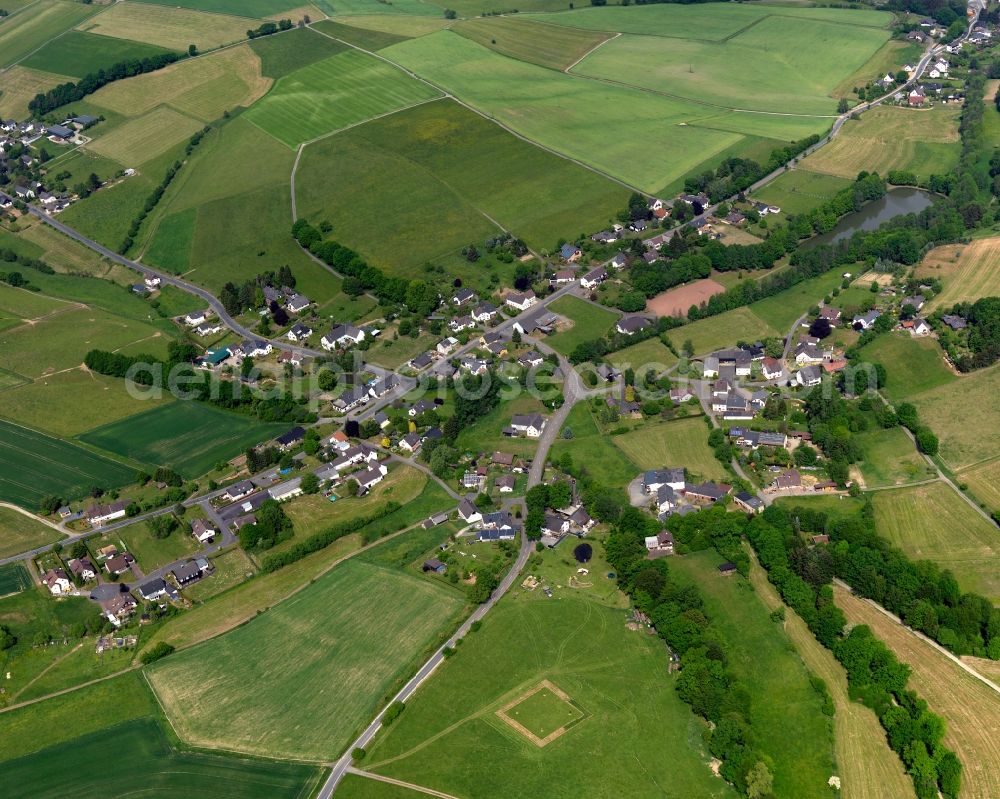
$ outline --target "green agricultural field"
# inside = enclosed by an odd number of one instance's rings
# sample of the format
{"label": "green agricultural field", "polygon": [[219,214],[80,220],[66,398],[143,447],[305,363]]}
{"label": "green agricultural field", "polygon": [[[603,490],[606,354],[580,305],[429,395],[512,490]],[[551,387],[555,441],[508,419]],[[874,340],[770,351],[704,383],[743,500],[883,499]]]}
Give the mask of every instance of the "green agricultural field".
{"label": "green agricultural field", "polygon": [[22,62],[25,67],[72,76],[78,78],[123,61],[146,58],[169,52],[166,48],[127,40],[76,31],[70,31],[55,40],[51,41]]}
{"label": "green agricultural field", "polygon": [[[584,469],[598,477],[601,484],[623,489],[638,474],[638,468],[614,446],[612,441],[598,426],[591,409],[586,402],[579,402],[571,411],[557,440],[553,442],[549,456],[555,462],[568,455],[576,466]],[[566,440],[563,436],[566,429],[572,430],[572,438]]]}
{"label": "green agricultural field", "polygon": [[[519,139],[454,102],[441,100],[395,114],[307,146],[302,155],[296,179],[299,213],[315,221],[327,220],[334,226],[333,238],[358,250],[376,266],[394,271],[410,270],[413,277],[422,276],[422,264],[498,232],[485,213],[535,248],[553,248],[557,239],[606,224],[627,201],[627,191],[604,178]],[[394,206],[393,224],[373,237],[370,220],[382,218],[386,204],[403,195],[411,201]],[[478,273],[470,274],[463,258],[459,274],[467,282]],[[490,274],[484,271],[479,279],[485,283]]]}
{"label": "green agricultural field", "polygon": [[687,324],[669,332],[669,339],[679,351],[689,339],[694,347],[694,354],[703,355],[718,349],[735,345],[739,341],[753,341],[784,334],[768,324],[746,307],[725,312],[721,314]]}
{"label": "green agricultural field", "polygon": [[453,26],[452,30],[467,38],[507,56],[552,69],[565,70],[578,61],[586,54],[609,38],[608,34],[545,24],[515,17],[497,16],[461,21]]}
{"label": "green agricultural field", "polygon": [[864,456],[860,468],[866,487],[871,488],[906,484],[934,477],[936,473],[916,450],[914,442],[909,438],[901,427],[882,430],[873,430],[860,434],[857,439]]}
{"label": "green agricultural field", "polygon": [[68,442],[10,422],[0,420],[0,499],[34,510],[45,495],[56,494],[68,499],[84,496],[96,485],[109,488],[125,485],[134,478],[134,470]]}
{"label": "green agricultural field", "polygon": [[255,27],[246,18],[213,13],[212,14],[181,8],[175,2],[168,7],[138,2],[126,2],[113,5],[79,28],[86,32],[151,44],[177,51],[186,52],[189,44],[195,44],[202,52],[245,39],[248,27]]}
{"label": "green agricultural field", "polygon": [[346,16],[339,13],[334,19],[339,22],[353,27],[385,32],[408,38],[414,38],[438,31],[444,28],[451,28],[456,22],[439,17],[418,16],[411,14],[362,14]]}
{"label": "green agricultural field", "polygon": [[851,181],[845,178],[809,171],[804,168],[797,168],[786,172],[762,188],[754,192],[753,198],[781,208],[784,214],[798,214],[805,213],[829,200],[839,191],[849,186]]}
{"label": "green agricultural field", "polygon": [[[364,768],[452,795],[492,799],[509,796],[735,797],[728,784],[712,775],[702,743],[703,725],[680,700],[674,688],[676,675],[667,673],[664,647],[657,638],[626,629],[626,601],[608,578],[600,544],[596,544],[587,587],[569,588],[566,583],[577,565],[568,566],[566,552],[546,551],[528,569],[553,588],[555,599],[515,586],[457,651],[409,701],[404,712],[369,748]],[[496,713],[546,680],[553,682],[588,716],[541,749],[507,725]],[[393,793],[358,793],[346,782],[344,795],[389,797]],[[670,758],[663,758],[664,741],[670,739]],[[478,679],[483,672],[493,675],[489,680]]]}
{"label": "green agricultural field", "polygon": [[599,338],[606,334],[620,317],[618,313],[573,296],[564,296],[547,306],[550,311],[568,319],[573,323],[571,328],[550,337],[547,342],[553,348],[566,355],[572,352],[579,344]]}
{"label": "green agricultural field", "polygon": [[[219,785],[225,784],[225,795],[250,799],[276,798],[301,799],[312,794],[320,783],[323,771],[313,766],[185,752],[173,748],[156,718],[145,718],[114,726],[5,764],[13,792],[10,797],[58,796],[68,793],[87,796],[109,791],[119,795],[142,792],[165,796],[179,793],[193,797],[214,797],[219,795]],[[109,770],[102,757],[109,751],[114,751],[117,768]]]}
{"label": "green agricultural field", "polygon": [[[160,106],[145,114],[131,119],[110,131],[98,136],[88,145],[88,149],[123,164],[139,166],[162,155],[180,143],[185,142],[203,127],[202,122],[179,112],[167,106]],[[114,192],[116,187],[109,190]]]}
{"label": "green agricultural field", "polygon": [[748,689],[755,747],[765,755],[774,778],[773,791],[775,796],[828,797],[831,793],[826,781],[834,771],[832,729],[822,711],[822,700],[809,681],[809,674],[780,625],[769,618],[768,609],[742,575],[720,576],[715,568],[723,559],[714,552],[701,552],[672,560],[670,566],[672,573],[684,576],[698,587],[704,599],[706,615],[711,619],[727,655],[728,667]]}
{"label": "green agricultural field", "polygon": [[[770,16],[723,43],[674,39],[667,48],[657,36],[620,36],[590,54],[572,70],[574,74],[625,83],[721,107],[811,115],[835,115],[837,101],[830,95],[843,78],[862,66],[889,38],[889,31],[799,18]],[[823,121],[816,120],[817,133]]]}
{"label": "green agricultural field", "polygon": [[[9,508],[0,507],[0,558],[12,556],[62,539],[63,535],[57,530],[33,518]],[[0,595],[11,592],[0,587]]]}
{"label": "green agricultural field", "polygon": [[418,18],[434,17],[436,21],[445,22],[439,7],[419,0],[395,0],[391,4],[376,0],[316,0],[316,5],[327,14],[333,16],[377,15],[393,18],[408,18],[412,15]]}
{"label": "green agricultural field", "polygon": [[304,67],[278,80],[271,92],[245,114],[245,118],[290,147],[383,114],[428,100],[440,95],[438,91],[373,57],[351,49]]}
{"label": "green agricultural field", "polygon": [[276,19],[282,16],[287,12],[298,8],[303,4],[298,0],[139,0],[140,2],[158,4],[173,7],[179,7],[222,14],[231,14],[255,18],[271,18]]}
{"label": "green agricultural field", "polygon": [[[995,458],[998,453],[993,435],[983,435],[984,430],[994,430],[1000,422],[1000,410],[996,401],[1000,387],[1000,370],[995,366],[963,377],[939,382],[936,388],[908,397],[917,407],[921,421],[937,434],[940,440],[940,456],[949,468],[957,471]],[[889,392],[893,390],[894,361],[886,361],[890,379]],[[976,409],[976,423],[969,423],[969,409]]]}
{"label": "green agricultural field", "polygon": [[609,31],[673,38],[713,41],[726,41],[767,17],[775,17],[821,21],[832,21],[869,27],[886,28],[892,21],[891,14],[867,9],[844,10],[771,5],[725,5],[703,4],[686,5],[664,4],[628,8],[618,5],[602,7],[584,8],[543,17],[552,23],[601,31]]}
{"label": "green agricultural field", "polygon": [[[457,592],[440,584],[351,560],[248,624],[214,640],[169,657],[149,671],[149,679],[179,736],[187,742],[210,747],[224,741],[227,748],[248,753],[326,761],[340,754],[351,737],[373,714],[396,679],[440,637],[463,604]],[[288,659],[289,646],[295,650],[295,658]]]}
{"label": "green agricultural field", "polygon": [[142,255],[144,262],[175,274],[185,273],[190,267],[197,215],[197,208],[189,208],[176,213],[164,215],[155,230],[152,240]]}
{"label": "green agricultural field", "polygon": [[884,392],[891,401],[912,401],[915,395],[935,388],[955,384],[956,378],[945,363],[940,349],[936,341],[930,338],[915,338],[906,333],[890,333],[879,337],[861,350],[860,356],[863,361],[882,364],[887,369],[887,381]]}
{"label": "green agricultural field", "polygon": [[268,78],[278,79],[296,70],[346,50],[346,46],[325,36],[319,36],[307,29],[296,29],[277,36],[270,36],[258,38],[252,41],[249,46],[261,59],[261,73]]}
{"label": "green agricultural field", "polygon": [[170,466],[186,477],[193,478],[210,471],[217,462],[231,458],[249,446],[279,435],[291,427],[289,423],[261,423],[250,417],[218,409],[198,401],[179,401],[100,427],[80,436],[81,441],[146,464]]}
{"label": "green agricultural field", "polygon": [[0,597],[5,597],[11,594],[18,593],[32,586],[32,580],[27,570],[23,564],[19,562],[15,562],[0,566]]}
{"label": "green agricultural field", "polygon": [[98,7],[58,0],[40,0],[0,23],[0,68],[6,68],[24,59],[52,39],[64,33],[81,21],[97,12]]}
{"label": "green agricultural field", "polygon": [[1000,578],[996,566],[1000,551],[995,526],[966,502],[960,495],[944,482],[936,482],[928,485],[875,492],[873,496],[876,526],[879,533],[914,559],[931,560],[952,571],[962,589],[979,593],[995,603],[1000,599]]}
{"label": "green agricultural field", "polygon": [[31,69],[18,65],[4,72],[3,86],[0,90],[0,117],[21,119],[29,117],[28,104],[38,93],[43,93],[56,86],[71,81],[71,77]]}
{"label": "green agricultural field", "polygon": [[749,305],[748,309],[770,327],[779,331],[783,335],[787,334],[789,327],[812,306],[816,305],[828,294],[842,283],[841,269],[835,269],[820,276],[803,281],[773,296]]}
{"label": "green agricultural field", "polygon": [[961,148],[958,127],[960,109],[956,106],[938,105],[932,108],[922,110],[887,106],[876,108],[862,114],[859,121],[848,122],[837,137],[801,162],[802,168],[853,180],[861,170],[876,171],[884,175],[893,170],[908,170],[924,181],[934,174],[947,174],[957,166]]}
{"label": "green agricultural field", "polygon": [[992,460],[961,472],[958,477],[959,481],[968,486],[969,492],[981,502],[992,512],[1000,512],[1000,460]]}
{"label": "green agricultural field", "polygon": [[895,74],[901,66],[908,63],[915,64],[919,61],[923,53],[923,45],[915,42],[903,41],[894,39],[886,42],[862,67],[852,74],[846,77],[834,91],[834,96],[851,98],[855,88],[866,85],[883,77],[889,72]]}
{"label": "green agricultural field", "polygon": [[637,467],[637,471],[657,468],[682,467],[703,479],[726,480],[728,476],[725,468],[715,457],[707,442],[710,430],[702,416],[665,422],[649,422],[628,433],[611,437],[614,443]]}
{"label": "green agricultural field", "polygon": [[658,373],[675,365],[678,361],[677,356],[658,338],[651,338],[611,354],[606,358],[610,363],[620,370],[630,367],[637,370],[641,367],[654,364]]}
{"label": "green agricultural field", "polygon": [[377,51],[411,37],[364,28],[358,28],[329,19],[315,23],[315,29],[346,43],[368,51]]}
{"label": "green agricultural field", "polygon": [[697,127],[701,119],[711,117],[716,128],[731,114],[715,108],[700,107],[643,91],[584,80],[505,57],[451,31],[442,31],[386,48],[382,55],[417,73],[524,136],[650,192],[656,192],[743,141],[741,134]]}

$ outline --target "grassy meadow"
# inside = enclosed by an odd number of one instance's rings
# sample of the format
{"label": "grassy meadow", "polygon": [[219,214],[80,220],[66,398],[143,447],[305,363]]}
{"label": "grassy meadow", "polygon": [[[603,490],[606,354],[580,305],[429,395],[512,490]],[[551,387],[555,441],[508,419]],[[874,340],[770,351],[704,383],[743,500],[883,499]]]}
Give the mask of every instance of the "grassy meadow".
{"label": "grassy meadow", "polygon": [[186,477],[193,478],[210,471],[219,460],[228,460],[243,451],[246,447],[279,435],[291,427],[291,423],[261,423],[251,417],[218,409],[204,403],[193,401],[179,401],[162,406],[92,430],[78,437],[84,442],[145,464],[170,466]]}
{"label": "grassy meadow", "polygon": [[452,28],[456,33],[507,56],[523,61],[558,70],[565,70],[594,48],[608,40],[609,36],[604,33],[540,23],[533,20],[507,16],[497,16],[459,21]]}
{"label": "grassy meadow", "polygon": [[953,391],[957,379],[946,365],[939,346],[933,338],[915,338],[906,333],[894,333],[878,337],[861,351],[861,359],[866,362],[879,363],[886,367],[888,375],[884,392],[891,401],[913,401],[915,395],[938,388],[951,386]]}
{"label": "grassy meadow", "polygon": [[917,451],[914,443],[901,427],[886,429],[876,429],[859,434],[857,440],[864,456],[860,468],[866,488],[881,487],[905,484],[935,477],[937,473]]}
{"label": "grassy meadow", "polygon": [[810,171],[804,167],[798,167],[786,172],[762,188],[753,193],[754,199],[779,207],[784,214],[798,214],[805,213],[829,200],[839,191],[849,186],[851,181],[845,178]]}
{"label": "grassy meadow", "polygon": [[210,14],[195,10],[181,8],[174,2],[170,7],[138,2],[116,3],[79,28],[85,32],[150,44],[177,51],[187,51],[188,45],[194,43],[201,52],[245,39],[247,29],[255,26],[245,18],[217,13]]}
{"label": "grassy meadow", "polygon": [[34,510],[45,495],[56,494],[68,499],[85,496],[96,484],[107,489],[131,483],[135,470],[84,449],[77,445],[7,421],[0,420],[0,499]]}
{"label": "grassy meadow", "polygon": [[56,86],[73,80],[69,76],[54,74],[50,72],[31,69],[19,65],[11,68],[4,72],[3,88],[0,92],[0,117],[20,119],[29,117],[28,104],[38,93],[43,93]]}
{"label": "grassy meadow", "polygon": [[[436,641],[463,603],[454,590],[392,570],[351,560],[249,624],[209,642],[168,658],[149,671],[150,681],[180,737],[187,742],[208,747],[223,739],[229,749],[255,754],[321,760],[334,759],[380,705],[381,699],[406,668]],[[295,658],[288,660],[288,646],[295,650]],[[280,648],[270,645],[276,641],[286,641]]]}
{"label": "grassy meadow", "polygon": [[512,415],[521,414],[541,413],[545,417],[549,417],[549,412],[538,399],[524,393],[515,399],[501,403],[493,410],[462,430],[454,446],[460,451],[491,453],[498,450],[511,453],[520,457],[531,458],[537,448],[537,439],[504,436],[501,431],[510,425]]}
{"label": "grassy meadow", "polygon": [[709,431],[703,416],[665,422],[649,422],[628,433],[611,437],[614,443],[638,468],[636,472],[649,469],[683,467],[703,479],[725,480],[728,476],[725,468],[715,457],[707,442]]}
{"label": "grassy meadow", "polygon": [[88,146],[89,150],[123,164],[142,164],[165,153],[178,144],[187,140],[204,126],[200,121],[179,112],[168,106],[160,106],[147,113],[129,120],[97,138]]}
{"label": "grassy meadow", "polygon": [[[550,460],[558,460],[568,453],[577,467],[598,475],[603,484],[622,489],[637,475],[638,469],[599,427],[587,402],[579,402],[572,409],[563,426],[560,437],[554,441],[549,453]],[[572,431],[572,439],[562,438],[562,432],[568,429]]]}
{"label": "grassy meadow", "polygon": [[786,334],[790,326],[812,306],[816,305],[841,282],[841,273],[837,270],[833,270],[817,277],[805,280],[775,295],[751,304],[748,309],[767,324],[780,332],[782,336]]}
{"label": "grassy meadow", "polygon": [[22,62],[25,67],[81,78],[85,75],[127,60],[147,58],[169,52],[166,48],[138,42],[76,31],[71,31],[49,42]]}
{"label": "grassy meadow", "polygon": [[991,460],[959,473],[958,480],[967,485],[970,492],[992,512],[1000,511],[1000,460]]}
{"label": "grassy meadow", "polygon": [[348,50],[301,68],[279,79],[271,92],[245,114],[245,118],[293,149],[301,143],[389,112],[437,97],[439,92],[380,60],[355,50]]}
{"label": "grassy meadow", "polygon": [[707,354],[721,348],[731,346],[739,341],[751,342],[769,337],[784,335],[748,308],[744,307],[725,312],[721,314],[686,324],[670,331],[669,338],[676,348],[681,349],[686,341],[690,340],[694,347],[693,352],[697,355]]}
{"label": "grassy meadow", "polygon": [[315,29],[344,42],[367,51],[377,51],[411,37],[367,28],[356,27],[330,19],[326,19],[315,24]]}
{"label": "grassy meadow", "polygon": [[11,594],[19,593],[32,586],[32,579],[24,565],[20,562],[13,562],[0,566],[0,597],[5,597]]}
{"label": "grassy meadow", "polygon": [[[597,543],[588,587],[568,588],[566,582],[577,566],[566,551],[550,550],[534,558],[527,569],[552,587],[555,599],[515,586],[457,651],[412,698],[400,718],[370,746],[364,767],[377,773],[412,782],[455,796],[495,797],[516,796],[665,796],[734,797],[727,784],[712,775],[701,737],[703,725],[678,698],[674,688],[675,677],[667,672],[664,648],[657,638],[626,629],[626,601],[605,576],[608,570]],[[546,680],[552,681],[588,716],[541,749],[498,718],[495,712]],[[348,796],[393,796],[392,792],[356,793],[344,783]],[[670,758],[662,757],[664,746],[670,746]]]}
{"label": "grassy meadow", "polygon": [[547,343],[559,352],[568,355],[581,343],[599,338],[607,334],[620,317],[618,313],[573,296],[565,296],[548,305],[550,311],[566,318],[572,322],[572,326],[567,330],[558,332],[549,338]]}
{"label": "grassy meadow", "polygon": [[976,592],[996,602],[1000,599],[1000,579],[996,567],[1000,549],[995,526],[980,514],[943,481],[926,485],[876,492],[873,496],[877,531],[913,559],[931,560],[952,571],[963,590]]}
{"label": "grassy meadow", "polygon": [[[0,558],[9,557],[59,540],[63,538],[62,534],[57,530],[17,511],[6,507],[0,507]],[[0,595],[8,593],[0,587]]]}
{"label": "grassy meadow", "polygon": [[139,2],[211,12],[219,14],[231,14],[254,18],[279,18],[291,10],[298,8],[301,4],[300,0],[139,0]]}
{"label": "grassy meadow", "polygon": [[348,46],[324,36],[317,36],[313,31],[306,29],[297,29],[284,33],[280,36],[261,37],[252,41],[249,46],[261,59],[261,71],[264,76],[274,79],[281,78],[296,70],[346,50]]}
{"label": "grassy meadow", "polygon": [[922,277],[939,277],[944,285],[941,293],[927,302],[928,310],[949,308],[959,302],[973,302],[979,298],[1000,295],[1000,236],[975,240],[968,244],[943,245],[932,250],[924,257],[917,269],[917,274]]}
{"label": "grassy meadow", "polygon": [[618,369],[623,370],[630,366],[636,370],[649,364],[655,366],[657,371],[672,367],[678,362],[677,356],[658,338],[652,338],[609,354],[606,359]]}
{"label": "grassy meadow", "polygon": [[39,0],[4,21],[0,28],[0,68],[6,68],[21,61],[43,46],[50,40],[68,31],[80,22],[98,11],[98,7],[59,0]]}
{"label": "grassy meadow", "polygon": [[[311,219],[331,221],[334,238],[361,251],[375,266],[416,271],[426,262],[497,233],[487,215],[535,248],[552,248],[557,240],[606,223],[627,200],[626,191],[604,178],[519,139],[452,101],[440,101],[409,109],[307,146],[302,155],[296,181],[300,212]],[[392,224],[373,237],[369,221],[384,214],[385,205],[400,195],[412,200],[395,206]],[[331,184],[339,186],[336,194],[328,191]]]}

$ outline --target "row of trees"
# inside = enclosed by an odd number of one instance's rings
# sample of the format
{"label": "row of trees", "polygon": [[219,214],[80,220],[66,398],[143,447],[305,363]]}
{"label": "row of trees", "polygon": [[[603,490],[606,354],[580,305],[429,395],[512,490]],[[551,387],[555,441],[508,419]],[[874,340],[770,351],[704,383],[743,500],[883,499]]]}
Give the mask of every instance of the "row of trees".
{"label": "row of trees", "polygon": [[108,68],[89,73],[76,82],[63,83],[43,93],[37,94],[28,104],[29,110],[37,115],[42,116],[66,104],[78,101],[91,94],[111,82],[158,70],[184,57],[179,53],[164,53],[140,59],[128,59],[117,63]]}
{"label": "row of trees", "polygon": [[[887,585],[875,575],[880,556],[892,550],[870,528],[871,508],[853,518],[838,518],[832,526],[846,537],[831,531],[831,547],[807,548],[798,532],[817,522],[822,514],[797,509],[790,511],[771,505],[762,516],[745,522],[745,532],[773,583],[787,604],[800,614],[819,641],[832,650],[847,672],[852,692],[874,711],[886,731],[888,744],[901,756],[920,799],[932,799],[940,793],[947,797],[957,797],[961,784],[961,765],[953,752],[943,745],[944,720],[929,711],[925,702],[906,687],[910,671],[866,626],[857,626],[844,636],[846,617],[833,600],[831,577],[859,569],[867,576],[862,583]],[[955,603],[944,607],[958,607],[961,603],[949,574],[938,572],[935,563],[911,564],[898,553],[892,552],[896,575],[906,571],[911,592]],[[879,602],[886,600],[886,590],[881,590]],[[903,588],[900,584],[893,584],[893,591]]]}

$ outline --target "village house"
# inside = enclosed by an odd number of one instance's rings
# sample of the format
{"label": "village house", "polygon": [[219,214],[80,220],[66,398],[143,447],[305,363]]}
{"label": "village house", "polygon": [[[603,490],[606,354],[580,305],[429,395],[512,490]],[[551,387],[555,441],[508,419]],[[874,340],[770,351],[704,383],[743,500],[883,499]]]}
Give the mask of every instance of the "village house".
{"label": "village house", "polygon": [[912,307],[915,312],[919,312],[923,307],[925,303],[925,299],[923,295],[919,294],[908,296],[903,298],[900,304],[901,309],[905,308],[908,306]]}
{"label": "village house", "polygon": [[479,299],[476,294],[472,289],[462,288],[455,293],[451,300],[452,304],[458,307],[468,303],[475,302]]}
{"label": "village house", "polygon": [[498,315],[499,311],[492,303],[484,302],[473,308],[472,317],[477,323],[489,323],[492,319]]}
{"label": "village house", "polygon": [[302,341],[308,339],[313,333],[313,329],[303,324],[297,323],[292,326],[286,334],[286,338],[294,342]]}
{"label": "village house", "polygon": [[717,502],[729,494],[732,490],[732,486],[725,484],[719,484],[712,482],[707,482],[697,485],[689,485],[685,491],[685,495],[688,500],[698,504],[709,505]]}
{"label": "village house", "polygon": [[105,616],[112,625],[118,627],[134,613],[137,604],[134,598],[128,592],[121,592],[104,601],[99,602]]}
{"label": "village house", "polygon": [[815,346],[810,344],[801,343],[796,347],[795,354],[795,363],[800,366],[811,365],[822,363],[824,359],[824,352]]}
{"label": "village house", "polygon": [[832,326],[836,326],[841,317],[842,313],[841,309],[836,308],[829,306],[825,306],[820,310],[818,318],[825,320]]}
{"label": "village house", "polygon": [[276,360],[279,365],[289,364],[294,367],[301,366],[304,360],[303,356],[298,353],[286,350],[284,350],[278,353]]}
{"label": "village house", "polygon": [[631,336],[649,327],[650,323],[647,319],[641,316],[628,316],[619,320],[616,324],[616,328],[617,332],[623,335]]}
{"label": "village house", "polygon": [[764,504],[760,498],[745,491],[741,491],[734,495],[734,504],[748,513],[758,514],[764,511]]}
{"label": "village house", "polygon": [[224,326],[218,321],[209,321],[211,322],[206,322],[196,327],[195,331],[197,335],[203,337],[220,333],[224,330]]}
{"label": "village house", "polygon": [[437,344],[436,348],[439,354],[447,356],[456,349],[460,344],[459,340],[453,337],[447,337]]}
{"label": "village house", "polygon": [[576,280],[577,274],[573,269],[563,269],[555,272],[550,282],[551,284],[561,285],[574,282]]}
{"label": "village house", "polygon": [[78,559],[76,558],[69,560],[68,565],[71,572],[82,581],[87,582],[96,579],[97,575],[97,570],[88,557]]}
{"label": "village house", "polygon": [[70,592],[73,586],[66,572],[61,568],[49,569],[44,576],[42,581],[48,588],[53,595],[59,595]]}
{"label": "village house", "polygon": [[221,495],[223,500],[229,502],[234,502],[251,494],[256,490],[256,486],[249,480],[243,480],[227,488]]}
{"label": "village house", "polygon": [[275,443],[279,450],[286,451],[300,445],[304,439],[305,433],[304,427],[296,426],[274,439]]}
{"label": "village house", "polygon": [[402,437],[399,444],[400,448],[410,453],[414,453],[421,447],[421,437],[416,433],[410,433]]}
{"label": "village house", "polygon": [[660,514],[667,514],[671,512],[680,505],[680,496],[676,490],[670,485],[665,484],[659,486],[655,492],[655,501],[657,509]]}
{"label": "village house", "polygon": [[408,409],[407,414],[412,418],[418,417],[427,412],[435,409],[436,405],[432,400],[420,399]]}
{"label": "village house", "polygon": [[92,527],[96,527],[101,526],[111,521],[117,520],[125,517],[127,505],[125,501],[116,501],[106,505],[97,505],[93,506],[86,511],[86,517]]}
{"label": "village house", "polygon": [[694,399],[695,395],[687,387],[673,388],[669,392],[669,398],[673,403],[678,404]]}
{"label": "village house", "polygon": [[276,502],[283,502],[302,495],[301,478],[295,478],[268,489],[268,496]]}
{"label": "village house", "polygon": [[335,326],[326,334],[321,339],[321,346],[326,350],[331,351],[339,347],[343,348],[356,345],[365,340],[366,336],[365,331],[350,324],[343,324]]}
{"label": "village house", "polygon": [[452,319],[449,323],[449,328],[452,332],[456,333],[475,328],[476,323],[470,315],[465,315]]}
{"label": "village house", "polygon": [[373,464],[371,467],[364,471],[352,475],[352,479],[356,480],[361,491],[367,491],[382,481],[388,472],[388,468],[383,464]]}
{"label": "village house", "polygon": [[153,601],[167,594],[168,583],[161,578],[155,578],[137,587],[137,590],[141,598],[146,601]]}
{"label": "village house", "polygon": [[447,564],[436,558],[432,558],[423,562],[422,567],[422,572],[432,572],[438,574],[444,574],[447,570]]}
{"label": "village house", "polygon": [[183,319],[185,324],[191,327],[196,327],[206,321],[207,317],[207,313],[204,311],[197,311],[187,314]]}
{"label": "village house", "polygon": [[657,535],[645,537],[645,544],[647,551],[647,559],[653,559],[668,556],[674,554],[674,540],[672,534],[666,530],[662,530]]}
{"label": "village house", "polygon": [[596,288],[607,279],[607,273],[604,267],[597,267],[584,275],[580,280],[580,283],[583,288],[590,289]]}
{"label": "village house", "polygon": [[795,469],[788,469],[778,475],[772,485],[775,490],[789,490],[801,488],[802,485],[800,473]]}
{"label": "village house", "polygon": [[390,373],[383,377],[373,381],[369,387],[369,392],[373,399],[378,399],[386,395],[395,389],[399,384],[399,380],[395,374]]}
{"label": "village house", "polygon": [[544,357],[534,349],[518,357],[517,361],[522,367],[529,368],[537,367],[544,362]]}
{"label": "village house", "polygon": [[967,328],[967,321],[963,316],[952,314],[946,314],[941,317],[942,322],[954,331],[958,331]]}
{"label": "village house", "polygon": [[480,376],[487,373],[490,365],[488,361],[472,356],[464,356],[459,363],[459,369],[469,373],[474,376]]}
{"label": "village house", "polygon": [[799,386],[806,387],[813,387],[819,385],[822,381],[822,370],[816,366],[806,366],[797,372],[795,376],[795,381]]}
{"label": "village house", "polygon": [[510,427],[514,435],[523,435],[529,438],[539,438],[544,430],[546,420],[539,414],[532,414],[528,415],[513,415]]}
{"label": "village house", "polygon": [[458,513],[460,518],[467,524],[473,524],[481,522],[483,518],[482,514],[468,499],[461,499],[458,505]]}
{"label": "village house", "polygon": [[685,470],[681,467],[656,470],[648,470],[643,473],[642,486],[645,493],[650,494],[655,493],[660,487],[665,485],[679,492],[684,490],[686,485],[685,476]]}
{"label": "village house", "polygon": [[133,556],[128,552],[124,552],[108,559],[104,565],[107,572],[113,575],[120,575],[131,570],[135,560]]}
{"label": "village house", "polygon": [[333,407],[341,412],[348,412],[363,404],[367,403],[370,397],[369,391],[367,386],[356,386],[346,391],[333,401]]}
{"label": "village house", "polygon": [[565,243],[560,250],[560,256],[565,262],[574,263],[580,259],[582,255],[580,248],[573,244]]}
{"label": "village house", "polygon": [[784,370],[781,361],[774,358],[766,357],[763,362],[762,369],[763,376],[768,380],[776,380],[782,377]]}
{"label": "village house", "polygon": [[539,302],[533,290],[529,290],[525,292],[513,292],[507,295],[505,299],[505,303],[512,308],[522,312],[528,310]]}
{"label": "village house", "polygon": [[292,294],[288,299],[285,305],[286,310],[290,313],[298,314],[306,310],[311,304],[311,302],[308,297],[298,294]]}
{"label": "village house", "polygon": [[433,363],[433,356],[429,353],[425,352],[413,358],[406,363],[407,367],[416,371],[419,371],[429,366]]}
{"label": "village house", "polygon": [[201,543],[211,543],[218,532],[214,525],[206,520],[200,518],[192,521],[191,525],[192,529],[192,535]]}
{"label": "village house", "polygon": [[624,269],[628,264],[628,258],[623,252],[619,252],[614,255],[610,261],[610,266],[616,270]]}
{"label": "village house", "polygon": [[503,475],[496,478],[494,482],[494,485],[497,491],[501,493],[513,493],[516,482],[516,478],[512,475]]}
{"label": "village house", "polygon": [[170,573],[172,575],[178,586],[182,588],[191,584],[201,578],[203,572],[194,561],[186,561],[186,562],[172,569]]}

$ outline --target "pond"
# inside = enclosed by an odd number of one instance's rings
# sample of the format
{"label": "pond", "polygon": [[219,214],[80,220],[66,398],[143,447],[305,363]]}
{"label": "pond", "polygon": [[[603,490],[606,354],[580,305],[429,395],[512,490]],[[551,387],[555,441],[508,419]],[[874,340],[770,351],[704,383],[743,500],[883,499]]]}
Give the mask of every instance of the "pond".
{"label": "pond", "polygon": [[876,229],[885,222],[899,215],[919,212],[932,204],[934,195],[920,189],[901,187],[890,191],[882,198],[866,205],[860,210],[844,216],[831,231],[814,237],[802,243],[802,247],[808,249],[824,244],[832,244],[849,237],[859,230],[867,231]]}

